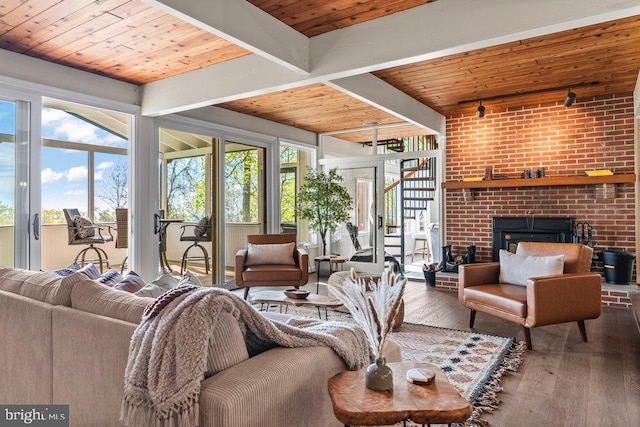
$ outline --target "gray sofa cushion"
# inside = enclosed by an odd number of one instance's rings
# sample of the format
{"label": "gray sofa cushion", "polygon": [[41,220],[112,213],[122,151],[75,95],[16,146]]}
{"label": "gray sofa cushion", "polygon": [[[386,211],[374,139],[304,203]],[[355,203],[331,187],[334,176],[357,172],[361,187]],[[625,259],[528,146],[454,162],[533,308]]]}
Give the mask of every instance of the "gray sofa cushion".
{"label": "gray sofa cushion", "polygon": [[140,297],[125,291],[120,291],[93,281],[89,280],[73,287],[71,294],[71,306],[76,309],[137,324],[139,323],[146,307],[150,304],[154,302],[154,298]]}
{"label": "gray sofa cushion", "polygon": [[54,305],[60,305],[71,306],[71,292],[74,284],[90,280],[83,274],[75,273],[65,277],[54,277],[47,273],[18,269],[11,269],[7,268],[0,270],[0,290],[2,290]]}

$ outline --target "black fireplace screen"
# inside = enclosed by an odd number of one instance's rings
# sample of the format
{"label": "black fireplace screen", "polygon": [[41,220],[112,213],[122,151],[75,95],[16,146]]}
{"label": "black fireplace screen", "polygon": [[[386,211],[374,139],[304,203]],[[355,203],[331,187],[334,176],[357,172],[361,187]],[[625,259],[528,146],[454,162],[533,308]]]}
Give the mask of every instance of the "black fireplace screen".
{"label": "black fireplace screen", "polygon": [[522,241],[549,242],[555,242],[568,243],[572,242],[574,223],[573,218],[560,217],[537,217],[529,216],[527,217],[494,217],[492,220],[492,255],[493,261],[499,261],[499,250],[503,249],[515,252],[518,243]]}

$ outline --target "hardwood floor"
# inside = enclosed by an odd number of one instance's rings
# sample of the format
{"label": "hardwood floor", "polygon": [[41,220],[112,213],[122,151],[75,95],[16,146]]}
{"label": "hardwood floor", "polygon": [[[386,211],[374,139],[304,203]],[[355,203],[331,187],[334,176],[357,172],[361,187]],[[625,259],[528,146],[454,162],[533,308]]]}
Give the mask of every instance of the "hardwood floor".
{"label": "hardwood floor", "polygon": [[[582,342],[576,322],[531,329],[533,350],[527,352],[518,372],[504,377],[502,381],[503,390],[498,397],[503,401],[497,410],[483,416],[493,426],[635,426],[640,426],[640,334],[631,310],[603,307],[602,315],[597,319],[586,321],[588,343]],[[405,293],[405,321],[422,317],[430,325],[464,330],[468,330],[469,310],[459,305],[456,293],[428,287],[422,282],[409,281]],[[520,340],[524,339],[521,326],[478,312],[473,330],[478,332],[502,336],[514,336]]]}

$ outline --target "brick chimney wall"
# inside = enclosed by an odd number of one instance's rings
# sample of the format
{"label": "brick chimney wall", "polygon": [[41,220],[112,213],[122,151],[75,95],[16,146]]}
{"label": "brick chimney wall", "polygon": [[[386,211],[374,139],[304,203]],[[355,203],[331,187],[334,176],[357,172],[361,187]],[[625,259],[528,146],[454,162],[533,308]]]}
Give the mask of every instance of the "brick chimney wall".
{"label": "brick chimney wall", "polygon": [[[632,93],[608,97],[580,100],[568,108],[561,103],[518,108],[493,113],[489,103],[484,119],[473,116],[456,116],[447,118],[446,181],[461,181],[464,177],[484,176],[486,166],[493,166],[493,174],[507,174],[509,178],[519,178],[525,169],[544,167],[547,177],[584,176],[586,170],[609,169],[616,174],[634,174],[634,126]],[[553,216],[572,217],[577,222],[588,222],[593,228],[593,237],[596,252],[610,247],[635,252],[635,218],[634,183],[600,186],[590,185],[508,188],[465,190],[446,190],[445,207],[447,220],[445,236],[454,254],[463,254],[468,245],[476,244],[476,261],[481,262],[491,261],[491,218],[495,216]],[[604,199],[604,194],[611,194],[615,188],[615,198]]]}

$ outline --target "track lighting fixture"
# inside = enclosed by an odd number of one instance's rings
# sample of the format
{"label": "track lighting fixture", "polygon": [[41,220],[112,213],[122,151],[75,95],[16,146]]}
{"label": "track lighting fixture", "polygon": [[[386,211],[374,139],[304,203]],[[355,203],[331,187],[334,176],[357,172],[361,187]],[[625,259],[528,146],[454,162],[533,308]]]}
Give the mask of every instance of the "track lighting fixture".
{"label": "track lighting fixture", "polygon": [[[594,81],[590,82],[583,82],[560,86],[543,88],[536,89],[511,93],[501,94],[490,96],[485,95],[481,98],[469,99],[458,101],[458,104],[475,103],[480,102],[481,107],[483,101],[491,101],[537,94],[549,92],[560,92],[565,90],[569,86],[569,90],[565,102],[566,107],[572,105],[576,100],[576,94],[572,90],[573,88],[593,86],[601,83],[598,81]],[[480,112],[480,106],[477,111]]]}
{"label": "track lighting fixture", "polygon": [[566,99],[565,98],[564,105],[566,107],[570,107],[575,102],[576,98],[576,94],[569,88]]}
{"label": "track lighting fixture", "polygon": [[485,109],[486,109],[482,104],[482,100],[480,100],[480,104],[478,108],[477,109],[477,117],[484,117],[485,113]]}

